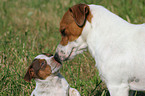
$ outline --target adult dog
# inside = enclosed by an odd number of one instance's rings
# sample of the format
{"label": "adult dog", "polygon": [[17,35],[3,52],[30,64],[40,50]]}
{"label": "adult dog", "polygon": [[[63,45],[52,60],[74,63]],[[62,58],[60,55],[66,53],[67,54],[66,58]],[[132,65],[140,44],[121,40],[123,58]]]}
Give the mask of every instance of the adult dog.
{"label": "adult dog", "polygon": [[56,59],[60,59],[62,61],[70,59],[72,59],[78,54],[83,52],[88,47],[89,50],[91,54],[94,58],[96,62],[96,65],[99,71],[100,75],[102,79],[106,84],[111,95],[112,96],[128,96],[130,88],[132,90],[145,90],[145,24],[138,24],[140,25],[131,24],[111,12],[105,8],[99,5],[93,5],[79,4],[70,8],[64,15],[60,23],[60,31],[62,38],[60,43],[57,47],[55,57]]}

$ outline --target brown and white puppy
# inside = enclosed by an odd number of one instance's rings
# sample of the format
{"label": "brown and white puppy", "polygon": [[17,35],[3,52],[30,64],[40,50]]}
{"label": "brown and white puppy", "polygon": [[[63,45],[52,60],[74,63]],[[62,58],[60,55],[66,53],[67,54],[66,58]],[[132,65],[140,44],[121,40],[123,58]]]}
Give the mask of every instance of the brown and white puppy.
{"label": "brown and white puppy", "polygon": [[128,96],[129,92],[129,90],[145,90],[145,74],[144,76],[145,70],[145,24],[133,24],[129,23],[100,5],[94,5],[78,4],[73,6],[72,6],[64,15],[60,23],[60,28],[61,38],[62,36],[60,43],[57,47],[56,51],[55,58],[62,61],[72,59],[78,54],[82,53],[84,51],[88,48],[91,54],[94,58],[96,62],[96,66],[99,70],[100,76],[102,79],[106,84],[111,95],[112,96]]}
{"label": "brown and white puppy", "polygon": [[62,66],[61,62],[55,60],[53,56],[49,54],[42,54],[35,57],[35,58],[29,67],[27,72],[24,78],[25,81],[30,82],[32,78],[34,78],[36,83],[36,87],[31,94],[31,96],[80,96],[79,92],[75,89],[74,88],[70,88],[70,87],[68,83],[65,79],[59,72],[59,71]]}

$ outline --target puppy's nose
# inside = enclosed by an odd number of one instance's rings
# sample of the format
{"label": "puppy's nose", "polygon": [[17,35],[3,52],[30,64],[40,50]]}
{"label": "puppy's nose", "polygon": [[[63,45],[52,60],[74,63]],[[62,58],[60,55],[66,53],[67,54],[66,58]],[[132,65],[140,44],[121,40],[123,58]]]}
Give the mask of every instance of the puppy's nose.
{"label": "puppy's nose", "polygon": [[61,61],[59,57],[58,53],[55,53],[54,58],[58,63],[61,63]]}

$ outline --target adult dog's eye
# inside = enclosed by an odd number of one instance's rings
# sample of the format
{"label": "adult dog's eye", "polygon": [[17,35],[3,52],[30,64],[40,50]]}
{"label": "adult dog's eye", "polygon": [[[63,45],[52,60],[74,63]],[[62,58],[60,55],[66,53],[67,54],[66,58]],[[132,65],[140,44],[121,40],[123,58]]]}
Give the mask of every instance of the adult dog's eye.
{"label": "adult dog's eye", "polygon": [[61,29],[61,33],[63,37],[64,36],[66,35],[65,30],[64,28],[62,31]]}

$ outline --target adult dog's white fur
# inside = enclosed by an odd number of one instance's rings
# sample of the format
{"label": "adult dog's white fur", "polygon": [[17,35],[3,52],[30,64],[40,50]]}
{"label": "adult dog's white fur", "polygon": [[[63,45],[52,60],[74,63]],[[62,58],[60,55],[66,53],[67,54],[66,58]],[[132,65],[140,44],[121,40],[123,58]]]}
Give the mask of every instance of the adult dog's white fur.
{"label": "adult dog's white fur", "polygon": [[83,29],[82,33],[78,38],[77,40],[70,42],[65,46],[63,46],[59,44],[56,50],[56,52],[59,56],[64,54],[60,53],[62,52],[65,53],[65,56],[60,57],[61,61],[66,59],[64,58],[71,59],[77,54],[82,52],[84,48],[88,48],[91,54],[94,58],[96,62],[96,66],[99,70],[100,76],[107,86],[111,95],[112,96],[128,96],[130,88],[132,90],[145,90],[145,24],[137,24],[139,25],[129,23],[118,16],[114,14],[105,8],[99,5],[88,5],[90,9],[90,11],[93,16],[91,22],[86,21],[86,23]]}

